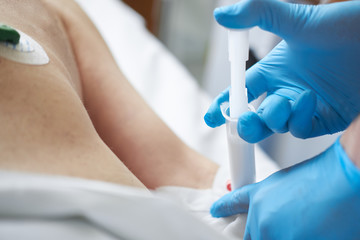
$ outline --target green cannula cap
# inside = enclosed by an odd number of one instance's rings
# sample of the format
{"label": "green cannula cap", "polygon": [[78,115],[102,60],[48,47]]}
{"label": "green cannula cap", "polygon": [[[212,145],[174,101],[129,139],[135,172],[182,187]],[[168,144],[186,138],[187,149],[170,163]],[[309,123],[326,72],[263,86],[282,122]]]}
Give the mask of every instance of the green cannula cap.
{"label": "green cannula cap", "polygon": [[20,35],[16,30],[11,27],[7,25],[3,24],[0,23],[0,42],[9,42],[14,44],[18,44],[20,39]]}

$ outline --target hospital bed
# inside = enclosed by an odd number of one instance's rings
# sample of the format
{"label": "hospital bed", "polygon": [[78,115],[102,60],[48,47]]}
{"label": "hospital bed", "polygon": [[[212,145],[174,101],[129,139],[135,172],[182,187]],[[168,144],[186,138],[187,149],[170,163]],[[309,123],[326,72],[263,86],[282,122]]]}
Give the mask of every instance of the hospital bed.
{"label": "hospital bed", "polygon": [[[157,39],[146,30],[143,19],[119,0],[77,0],[93,21],[109,46],[117,63],[131,83],[152,108],[164,121],[185,143],[222,166],[217,175],[212,189],[200,190],[169,186],[160,188],[151,193],[123,186],[90,180],[28,174],[0,171],[0,239],[171,239],[241,239],[246,221],[246,215],[238,216],[222,219],[213,219],[209,214],[210,204],[226,192],[226,182],[228,178],[226,133],[224,128],[211,129],[204,124],[203,117],[211,101],[188,72],[164,47]],[[257,181],[263,179],[279,168],[256,146]]]}

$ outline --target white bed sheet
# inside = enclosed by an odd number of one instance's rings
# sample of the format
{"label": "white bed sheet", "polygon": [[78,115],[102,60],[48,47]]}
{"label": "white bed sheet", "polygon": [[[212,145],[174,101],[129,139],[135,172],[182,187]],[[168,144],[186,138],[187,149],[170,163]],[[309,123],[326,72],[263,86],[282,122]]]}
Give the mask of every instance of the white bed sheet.
{"label": "white bed sheet", "polygon": [[224,240],[229,239],[213,229],[168,200],[154,197],[149,191],[102,182],[82,179],[0,171],[0,239],[13,240],[40,240],[44,239],[61,240],[132,240],[180,240],[189,239]]}

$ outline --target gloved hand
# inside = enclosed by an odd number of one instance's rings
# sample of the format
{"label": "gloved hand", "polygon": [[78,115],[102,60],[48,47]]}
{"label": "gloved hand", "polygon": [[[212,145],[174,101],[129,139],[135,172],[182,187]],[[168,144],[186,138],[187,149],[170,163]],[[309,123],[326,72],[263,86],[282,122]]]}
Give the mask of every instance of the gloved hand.
{"label": "gloved hand", "polygon": [[[293,4],[272,0],[242,0],[236,5],[216,9],[214,13],[216,20],[225,27],[242,29],[257,26],[265,30],[275,33],[284,39],[271,53],[247,71],[246,75],[249,103],[265,92],[267,96],[258,108],[257,113],[247,112],[240,117],[238,124],[239,135],[245,140],[252,143],[260,141],[273,133],[283,133],[289,131],[296,137],[305,138],[334,133],[345,129],[360,111],[360,1],[355,1],[316,6]],[[206,123],[211,127],[219,126],[225,122],[219,107],[221,103],[228,100],[229,96],[227,89],[214,100],[204,118]]]}
{"label": "gloved hand", "polygon": [[213,204],[211,214],[215,217],[223,217],[240,213],[248,212],[248,216],[244,240],[267,239],[285,240],[294,239],[324,239],[328,240],[337,239],[355,240],[360,238],[360,171],[347,156],[338,140],[334,145],[317,157],[276,173],[261,182],[245,186],[228,194]]}

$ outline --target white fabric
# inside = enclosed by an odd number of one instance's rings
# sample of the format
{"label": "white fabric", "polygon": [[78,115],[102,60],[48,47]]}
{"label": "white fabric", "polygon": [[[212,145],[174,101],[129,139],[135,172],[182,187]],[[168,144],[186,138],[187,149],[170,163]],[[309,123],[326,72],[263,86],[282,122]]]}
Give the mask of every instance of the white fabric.
{"label": "white fabric", "polygon": [[57,240],[82,239],[90,240],[131,239],[142,240],[154,239],[158,240],[211,239],[215,240],[228,239],[182,209],[168,201],[152,196],[148,191],[101,182],[65,177],[46,176],[0,171],[0,239],[28,240],[47,239]]}
{"label": "white fabric", "polygon": [[[0,215],[4,221],[0,221],[0,236],[10,236],[5,239],[168,239],[226,239],[212,229],[217,229],[229,236],[241,237],[245,224],[244,216],[225,219],[212,219],[208,213],[211,203],[225,192],[225,184],[228,172],[226,168],[228,159],[225,128],[210,129],[204,124],[203,117],[211,100],[199,87],[180,63],[145,29],[143,19],[119,0],[77,0],[92,19],[109,45],[114,57],[128,79],[154,110],[183,141],[199,152],[223,166],[217,177],[213,189],[201,191],[192,189],[168,187],[160,188],[154,193],[164,200],[160,200],[142,192],[129,188],[94,181],[56,177],[49,177],[0,172]],[[264,178],[276,170],[277,166],[256,146],[255,150],[257,174],[258,180]],[[190,212],[212,226],[211,228],[187,213]],[[180,206],[176,207],[168,200]]]}

